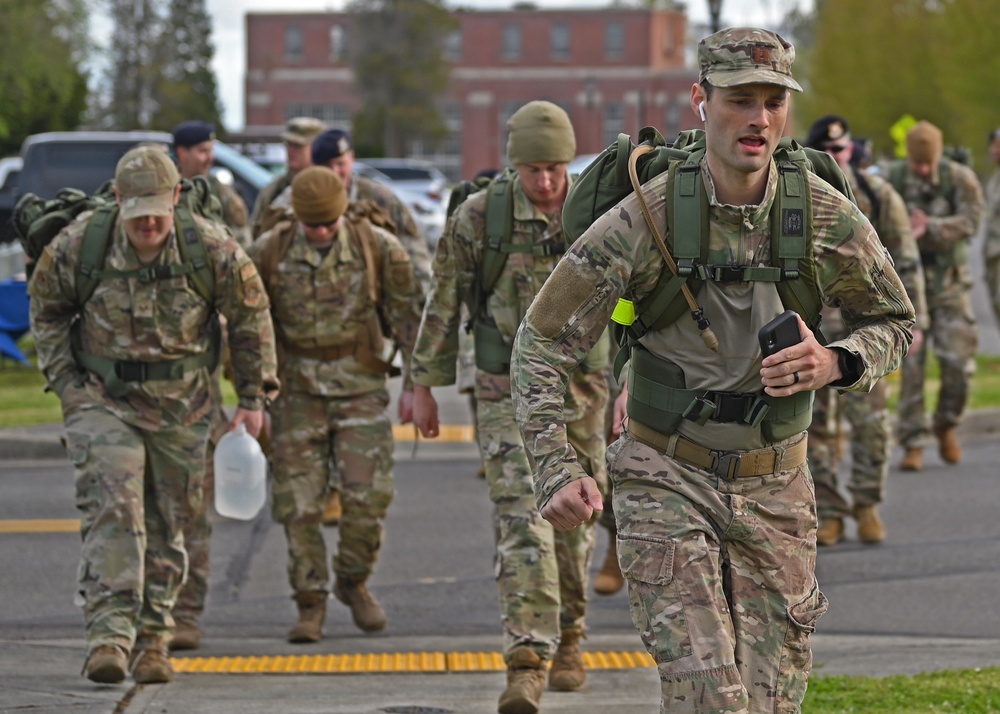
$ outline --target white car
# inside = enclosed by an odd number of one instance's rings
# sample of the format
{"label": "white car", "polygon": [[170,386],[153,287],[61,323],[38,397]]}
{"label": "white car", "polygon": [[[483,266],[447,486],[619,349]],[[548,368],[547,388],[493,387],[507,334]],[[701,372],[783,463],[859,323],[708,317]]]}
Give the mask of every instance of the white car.
{"label": "white car", "polygon": [[[373,167],[371,162],[379,162],[398,161],[385,159],[355,160],[352,173],[378,182],[392,189],[400,199],[410,210],[432,255],[436,249],[437,243],[444,229],[449,191],[445,184],[438,189],[431,189],[423,179],[395,179],[381,169]],[[412,160],[397,160],[407,162]]]}

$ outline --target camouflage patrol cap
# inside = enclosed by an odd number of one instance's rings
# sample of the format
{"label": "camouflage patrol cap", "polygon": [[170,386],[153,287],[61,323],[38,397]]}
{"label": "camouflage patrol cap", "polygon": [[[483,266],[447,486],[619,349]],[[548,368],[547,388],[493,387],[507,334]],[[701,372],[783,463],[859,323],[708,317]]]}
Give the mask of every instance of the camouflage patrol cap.
{"label": "camouflage patrol cap", "polygon": [[698,46],[698,56],[700,71],[699,81],[706,81],[715,87],[731,87],[755,83],[774,84],[801,92],[802,88],[791,75],[791,67],[795,57],[794,46],[778,34],[758,28],[728,28],[701,40]]}
{"label": "camouflage patrol cap", "polygon": [[176,188],[182,179],[173,161],[162,146],[148,144],[133,148],[122,157],[116,166],[115,180],[122,219],[129,219],[145,216],[162,216],[171,215],[174,209]]}
{"label": "camouflage patrol cap", "polygon": [[307,146],[311,144],[314,138],[326,129],[325,124],[318,119],[311,117],[295,117],[288,120],[285,126],[285,130],[281,135],[281,139],[285,142],[302,146]]}

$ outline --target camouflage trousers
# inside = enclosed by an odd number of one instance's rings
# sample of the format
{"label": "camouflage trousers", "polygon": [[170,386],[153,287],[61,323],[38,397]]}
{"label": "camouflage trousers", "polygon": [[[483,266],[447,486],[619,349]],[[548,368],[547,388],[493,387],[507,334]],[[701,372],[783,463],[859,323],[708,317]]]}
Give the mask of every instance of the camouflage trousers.
{"label": "camouflage trousers", "polygon": [[385,517],[393,496],[393,439],[387,409],[389,398],[385,389],[353,397],[336,398],[284,391],[270,408],[272,429],[273,519],[284,526],[288,544],[288,577],[294,592],[329,591],[329,570],[326,563],[327,549],[322,530],[321,517],[333,467],[340,474],[343,514],[339,524],[339,546],[331,565],[338,576],[354,579],[367,577],[373,570],[382,543]]}
{"label": "camouflage trousers", "polygon": [[904,448],[918,448],[926,445],[929,434],[928,416],[925,412],[925,384],[927,349],[930,342],[941,369],[941,381],[937,405],[933,417],[933,426],[939,430],[959,425],[966,406],[975,368],[974,358],[978,344],[978,331],[968,291],[955,298],[939,302],[929,300],[930,326],[924,333],[924,341],[919,350],[911,350],[904,359],[902,367],[902,380],[898,411],[897,438]]}
{"label": "camouflage trousers", "polygon": [[203,462],[208,432],[208,419],[190,426],[148,431],[132,427],[101,408],[73,412],[66,417],[67,450],[75,471],[76,504],[81,513],[82,550],[78,573],[79,597],[84,612],[86,635],[90,649],[102,645],[118,645],[129,651],[138,639],[146,645],[167,645],[175,625],[171,612],[188,567],[182,534],[192,513],[201,507]]}
{"label": "camouflage trousers", "polygon": [[806,464],[773,475],[726,480],[679,462],[625,434],[607,450],[618,526],[618,559],[629,586],[630,608],[634,624],[658,667],[662,686],[661,713],[677,714],[794,713],[800,710],[812,664],[810,634],[828,605],[815,580],[816,526],[813,485]]}
{"label": "camouflage trousers", "polygon": [[813,418],[809,430],[808,453],[809,467],[815,486],[817,509],[820,519],[850,515],[851,507],[838,489],[838,469],[842,444],[839,421],[844,418],[851,427],[851,474],[847,485],[856,506],[869,506],[882,502],[889,469],[890,421],[887,405],[888,385],[885,380],[879,380],[869,393],[847,392],[840,394],[829,386],[816,391],[813,407]]}
{"label": "camouflage trousers", "polygon": [[[567,532],[556,531],[539,513],[534,496],[532,471],[515,418],[512,401],[478,399],[477,404],[477,421],[480,450],[483,456],[490,499],[493,503],[496,547],[494,567],[499,590],[505,661],[516,647],[532,647],[544,660],[552,659],[562,629],[583,628],[586,612],[589,571],[595,543],[595,531],[592,523]],[[567,423],[568,435],[581,464],[604,488],[606,484],[604,461],[605,444],[603,428],[604,412],[602,404],[600,409],[592,410],[582,420]]]}
{"label": "camouflage trousers", "polygon": [[196,621],[204,611],[209,584],[210,570],[209,546],[212,530],[210,515],[214,502],[214,455],[215,447],[219,440],[226,432],[228,425],[228,419],[219,405],[212,418],[212,422],[204,460],[203,496],[200,500],[200,507],[196,509],[186,521],[184,532],[185,548],[188,554],[188,573],[179,593],[173,612],[175,620]]}

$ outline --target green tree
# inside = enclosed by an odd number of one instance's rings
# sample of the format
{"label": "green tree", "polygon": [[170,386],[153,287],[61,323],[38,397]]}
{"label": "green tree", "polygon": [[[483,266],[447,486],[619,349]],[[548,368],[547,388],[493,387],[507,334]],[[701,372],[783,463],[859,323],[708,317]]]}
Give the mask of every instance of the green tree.
{"label": "green tree", "polygon": [[444,138],[448,133],[436,103],[448,88],[450,69],[443,53],[445,39],[458,25],[441,0],[352,0],[348,7],[353,23],[351,59],[355,76],[355,89],[363,105],[354,122],[354,137],[356,148],[361,155],[381,155],[406,156],[408,140],[419,138],[434,141]]}
{"label": "green tree", "polygon": [[102,98],[94,113],[97,126],[108,129],[125,130],[150,128],[154,111],[154,84],[159,73],[155,53],[162,26],[161,6],[163,0],[107,0],[112,26],[112,30]]}
{"label": "green tree", "polygon": [[87,100],[87,77],[80,67],[81,58],[87,51],[87,10],[85,0],[0,0],[0,155],[16,153],[26,135],[43,131],[75,129],[85,112]]}
{"label": "green tree", "polygon": [[212,123],[221,128],[221,108],[216,77],[210,66],[215,52],[211,39],[212,25],[204,0],[171,0],[168,14],[160,35],[156,53],[156,64],[161,69],[152,93],[155,104],[152,124],[168,130],[182,121],[196,119]]}
{"label": "green tree", "polygon": [[814,17],[796,17],[794,31],[802,62],[796,61],[796,75],[804,78],[807,91],[796,99],[796,133],[801,135],[817,116],[833,112],[848,117],[854,134],[872,137],[878,154],[889,154],[894,146],[888,128],[906,113],[933,122],[943,130],[946,143],[972,147],[980,155],[988,132],[996,123],[995,99],[990,89],[1000,84],[1000,57],[988,50],[994,40],[996,0],[817,0]]}

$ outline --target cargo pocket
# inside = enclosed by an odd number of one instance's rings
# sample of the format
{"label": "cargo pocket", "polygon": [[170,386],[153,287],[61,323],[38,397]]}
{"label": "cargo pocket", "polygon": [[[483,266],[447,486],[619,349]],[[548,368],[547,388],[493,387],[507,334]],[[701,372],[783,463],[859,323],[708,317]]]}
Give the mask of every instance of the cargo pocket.
{"label": "cargo pocket", "polygon": [[788,623],[778,675],[778,690],[779,712],[783,703],[801,702],[805,694],[812,663],[810,636],[815,629],[815,625],[820,616],[827,611],[829,603],[825,595],[819,590],[818,583],[814,580],[813,587],[805,598],[789,606],[787,610]]}
{"label": "cargo pocket", "polygon": [[674,577],[675,541],[647,536],[618,534],[618,554],[620,566],[629,584],[630,609],[633,621],[646,646],[658,663],[673,661],[691,655],[692,647],[679,584]]}
{"label": "cargo pocket", "polygon": [[68,457],[75,470],[75,503],[77,508],[84,513],[83,529],[88,528],[87,515],[93,513],[100,502],[100,493],[99,474],[85,468],[89,457],[91,442],[89,434],[67,430],[65,444]]}

